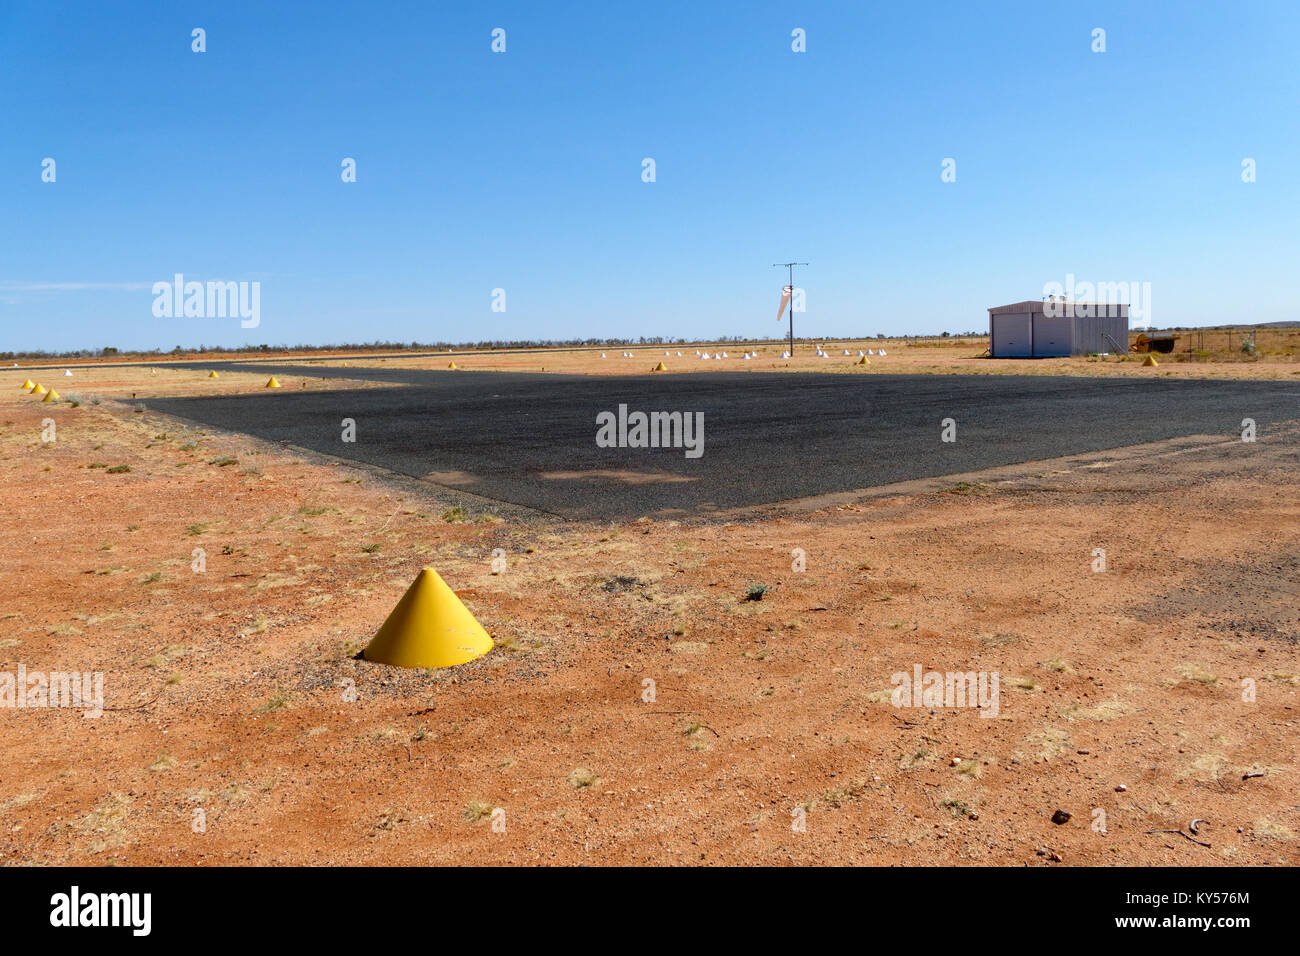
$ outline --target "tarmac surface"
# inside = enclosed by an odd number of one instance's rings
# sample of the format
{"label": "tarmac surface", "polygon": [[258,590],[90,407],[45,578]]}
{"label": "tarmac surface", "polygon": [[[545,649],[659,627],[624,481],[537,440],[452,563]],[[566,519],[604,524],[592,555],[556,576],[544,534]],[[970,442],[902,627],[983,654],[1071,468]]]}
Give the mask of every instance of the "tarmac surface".
{"label": "tarmac surface", "polygon": [[[1300,419],[1300,384],[1234,380],[1114,379],[1057,376],[729,373],[623,377],[212,362],[200,367],[316,378],[323,376],[405,383],[402,388],[298,392],[288,388],[245,396],[140,400],[137,404],[185,419],[379,466],[466,492],[571,518],[624,518],[645,515],[706,517],[708,513],[1193,435],[1240,439],[1243,418],[1255,419],[1262,442],[1271,423]],[[596,442],[598,412],[618,413],[620,403],[630,412],[704,412],[703,455],[690,459],[683,448],[601,448]],[[941,441],[942,420],[956,422],[956,442]],[[343,442],[343,418],[355,420],[355,443]]]}

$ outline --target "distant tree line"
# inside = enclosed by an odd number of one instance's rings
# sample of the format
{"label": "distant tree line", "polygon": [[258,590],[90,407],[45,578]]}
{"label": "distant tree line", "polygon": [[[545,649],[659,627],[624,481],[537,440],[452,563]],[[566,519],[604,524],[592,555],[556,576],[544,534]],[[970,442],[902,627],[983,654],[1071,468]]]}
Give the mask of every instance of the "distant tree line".
{"label": "distant tree line", "polygon": [[[780,344],[789,340],[783,336],[763,339],[744,336],[721,336],[688,339],[659,336],[642,336],[637,338],[533,339],[502,340],[409,342],[379,341],[357,343],[276,345],[264,344],[231,347],[208,345],[186,348],[178,345],[170,350],[131,350],[108,346],[98,349],[83,349],[64,351],[37,350],[17,351],[0,351],[0,360],[116,357],[131,358],[192,355],[264,353],[364,352],[500,350],[546,348],[578,348],[687,345],[693,342],[726,343],[763,343]],[[795,342],[804,343],[871,338],[870,334],[849,336],[798,336]],[[873,338],[903,340],[949,337],[951,333],[945,331],[939,335],[888,335],[878,332]],[[967,336],[984,336],[987,332],[961,333]]]}

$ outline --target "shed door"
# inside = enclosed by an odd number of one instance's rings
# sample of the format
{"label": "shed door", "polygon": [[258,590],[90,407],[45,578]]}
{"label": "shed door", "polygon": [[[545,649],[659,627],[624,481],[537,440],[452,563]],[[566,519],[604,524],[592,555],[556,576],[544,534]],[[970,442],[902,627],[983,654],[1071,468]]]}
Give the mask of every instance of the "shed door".
{"label": "shed door", "polygon": [[1031,357],[1030,318],[1029,314],[998,314],[991,317],[991,356],[998,358]]}
{"label": "shed door", "polygon": [[1049,316],[1037,313],[1034,317],[1033,353],[1035,357],[1045,357],[1068,356],[1072,354],[1072,319],[1067,316]]}

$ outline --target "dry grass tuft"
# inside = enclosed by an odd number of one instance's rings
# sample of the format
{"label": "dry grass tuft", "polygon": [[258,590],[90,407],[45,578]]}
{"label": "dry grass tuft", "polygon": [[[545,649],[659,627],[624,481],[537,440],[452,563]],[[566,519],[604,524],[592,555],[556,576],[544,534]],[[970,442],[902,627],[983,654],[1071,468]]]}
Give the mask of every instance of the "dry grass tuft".
{"label": "dry grass tuft", "polygon": [[1185,679],[1208,686],[1219,684],[1219,678],[1212,673],[1198,665],[1190,662],[1178,665],[1177,672]]}
{"label": "dry grass tuft", "polygon": [[580,767],[571,772],[568,777],[568,781],[571,787],[575,789],[583,789],[592,787],[598,780],[597,775],[589,769]]}

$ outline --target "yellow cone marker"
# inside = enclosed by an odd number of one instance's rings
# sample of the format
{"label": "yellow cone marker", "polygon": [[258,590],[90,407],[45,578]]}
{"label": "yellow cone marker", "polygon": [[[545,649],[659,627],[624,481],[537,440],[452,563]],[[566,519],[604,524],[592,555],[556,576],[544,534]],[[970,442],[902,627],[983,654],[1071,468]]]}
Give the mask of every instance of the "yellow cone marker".
{"label": "yellow cone marker", "polygon": [[652,371],[668,371],[665,365],[661,360]]}
{"label": "yellow cone marker", "polygon": [[32,394],[39,395],[45,395],[48,390],[44,388],[41,384],[37,383],[31,391]]}
{"label": "yellow cone marker", "polygon": [[56,390],[50,389],[42,400],[44,402],[59,401],[61,397]]}
{"label": "yellow cone marker", "polygon": [[1148,353],[1142,364],[1145,367],[1156,367],[1158,364],[1153,355]]}
{"label": "yellow cone marker", "polygon": [[36,386],[29,378],[19,387],[28,391],[32,390]]}
{"label": "yellow cone marker", "polygon": [[425,567],[362,653],[366,660],[409,668],[431,668],[455,666],[477,658],[487,653],[493,646],[492,639],[435,570]]}
{"label": "yellow cone marker", "polygon": [[867,365],[871,364],[865,355],[860,358],[858,362],[853,363],[859,365]]}
{"label": "yellow cone marker", "polygon": [[454,361],[453,361],[449,363],[448,368],[453,370],[458,368]]}
{"label": "yellow cone marker", "polygon": [[208,377],[211,378],[218,378],[219,376],[215,370],[210,370]]}
{"label": "yellow cone marker", "polygon": [[267,388],[278,388],[282,387],[281,385],[273,375],[268,381],[264,387]]}

